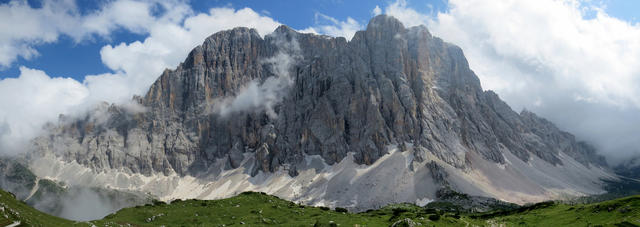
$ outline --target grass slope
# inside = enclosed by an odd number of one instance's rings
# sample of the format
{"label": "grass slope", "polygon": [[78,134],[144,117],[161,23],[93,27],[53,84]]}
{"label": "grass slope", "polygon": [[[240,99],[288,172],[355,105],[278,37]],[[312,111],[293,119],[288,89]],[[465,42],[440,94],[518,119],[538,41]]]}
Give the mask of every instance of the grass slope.
{"label": "grass slope", "polygon": [[398,204],[357,214],[317,207],[303,206],[261,193],[249,192],[228,199],[209,201],[192,200],[176,201],[170,204],[158,203],[151,205],[124,209],[99,221],[91,222],[99,226],[109,225],[160,226],[234,226],[247,225],[251,226],[271,224],[289,226],[331,226],[332,224],[342,226],[389,226],[396,222],[408,219],[424,226],[487,226],[505,224],[509,226],[591,226],[599,225],[608,226],[633,226],[640,225],[640,196],[635,196],[593,204],[569,205],[563,203],[547,202],[516,208],[476,214],[461,214],[446,206],[442,208],[435,206],[424,208],[409,204]]}
{"label": "grass slope", "polygon": [[174,201],[170,204],[159,202],[147,205],[123,209],[100,220],[88,222],[73,222],[42,213],[17,200],[9,193],[0,191],[0,227],[18,221],[27,226],[195,226],[260,226],[269,225],[292,226],[389,226],[395,224],[420,224],[417,226],[636,226],[640,225],[640,196],[634,196],[597,203],[572,205],[555,202],[548,202],[515,208],[506,208],[484,213],[460,213],[450,204],[431,204],[425,208],[409,204],[398,204],[361,213],[350,213],[341,209],[331,210],[327,208],[300,205],[261,193],[247,192],[228,199],[203,201],[197,200]]}
{"label": "grass slope", "polygon": [[640,225],[640,196],[632,196],[619,199],[590,204],[570,205],[562,203],[546,202],[520,208],[510,211],[501,211],[471,216],[480,219],[487,219],[494,223],[507,223],[518,226],[636,226]]}
{"label": "grass slope", "polygon": [[[69,226],[82,224],[45,214],[31,207],[21,201],[17,200],[13,194],[0,190],[0,226],[5,226],[15,222],[19,222],[24,226]],[[85,222],[84,225],[79,226],[88,226]]]}

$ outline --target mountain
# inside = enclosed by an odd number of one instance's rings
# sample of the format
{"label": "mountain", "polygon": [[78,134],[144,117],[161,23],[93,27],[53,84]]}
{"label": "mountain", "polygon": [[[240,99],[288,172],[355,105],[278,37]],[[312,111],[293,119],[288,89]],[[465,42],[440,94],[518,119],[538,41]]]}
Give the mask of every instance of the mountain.
{"label": "mountain", "polygon": [[591,146],[529,111],[515,112],[493,92],[482,89],[478,78],[470,68],[460,48],[431,35],[425,26],[405,28],[396,18],[380,15],[372,19],[365,30],[357,32],[351,40],[301,33],[282,25],[263,39],[254,29],[240,28],[215,33],[191,51],[185,61],[173,70],[165,70],[143,97],[134,97],[131,103],[124,105],[102,104],[82,118],[61,117],[60,123],[47,126],[48,133],[34,140],[34,146],[28,156],[30,169],[38,176],[71,184],[148,192],[165,200],[180,198],[209,199],[227,197],[249,190],[267,192],[293,201],[316,205],[349,207],[362,210],[399,202],[425,203],[435,198],[439,189],[446,188],[476,196],[491,197],[519,204],[563,197],[603,193],[603,179],[616,180],[615,176]]}

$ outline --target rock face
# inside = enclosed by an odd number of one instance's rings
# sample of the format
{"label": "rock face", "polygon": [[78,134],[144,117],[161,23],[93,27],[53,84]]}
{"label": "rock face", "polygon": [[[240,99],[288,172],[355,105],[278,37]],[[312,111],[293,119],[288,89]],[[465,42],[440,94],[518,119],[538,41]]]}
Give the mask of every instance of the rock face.
{"label": "rock face", "polygon": [[[397,145],[401,152],[411,152],[410,169],[427,166],[437,183],[447,181],[448,175],[442,165],[466,172],[475,169],[473,156],[497,165],[508,164],[507,154],[527,163],[536,157],[553,166],[564,166],[565,154],[585,168],[601,168],[606,165],[602,157],[596,156],[593,148],[530,112],[516,113],[492,91],[483,91],[478,78],[469,67],[461,49],[431,35],[425,26],[406,28],[395,18],[382,15],[372,19],[365,30],[357,32],[351,40],[299,33],[283,25],[262,39],[254,29],[240,28],[219,32],[207,38],[204,43],[191,51],[186,60],[174,70],[166,70],[150,88],[145,97],[133,97],[134,106],[102,105],[83,119],[65,119],[61,125],[50,127],[50,133],[35,140],[34,156],[52,154],[66,162],[76,162],[97,172],[116,170],[130,174],[196,176],[216,174],[210,171],[216,160],[224,160],[226,170],[240,168],[247,155],[252,159],[247,171],[250,176],[284,170],[293,178],[298,175],[307,157],[317,155],[329,166],[339,163],[352,153],[355,164],[371,165],[389,152],[388,146]],[[291,82],[278,87],[272,103],[254,103],[247,108],[230,112],[219,111],[229,103],[236,104],[251,89],[248,84],[258,84],[258,91],[264,91],[274,78],[284,78]],[[292,62],[270,61],[281,53]]]}
{"label": "rock face", "polygon": [[614,167],[614,171],[618,174],[625,177],[637,179],[640,178],[640,157],[636,156],[636,157],[631,158],[626,161],[619,164]]}

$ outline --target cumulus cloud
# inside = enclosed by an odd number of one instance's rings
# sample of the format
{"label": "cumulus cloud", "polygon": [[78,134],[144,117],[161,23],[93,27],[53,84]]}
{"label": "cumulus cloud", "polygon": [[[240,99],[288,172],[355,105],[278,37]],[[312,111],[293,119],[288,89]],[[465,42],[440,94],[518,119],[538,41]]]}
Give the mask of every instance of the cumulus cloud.
{"label": "cumulus cloud", "polygon": [[12,2],[0,6],[0,26],[5,27],[12,26],[3,17],[17,25],[22,19],[17,16],[40,18],[31,23],[13,27],[25,27],[29,31],[11,35],[6,29],[0,29],[0,65],[10,64],[17,56],[28,57],[4,51],[6,45],[17,50],[29,50],[32,57],[38,52],[32,47],[43,42],[55,42],[60,35],[68,35],[78,41],[85,40],[95,36],[106,37],[114,30],[120,28],[133,32],[147,34],[147,38],[143,41],[104,46],[100,53],[103,63],[114,72],[95,75],[86,75],[82,82],[71,79],[51,76],[39,70],[20,67],[20,77],[0,80],[0,154],[14,154],[24,150],[24,145],[32,138],[40,133],[47,122],[56,122],[60,114],[71,115],[80,115],[103,101],[122,104],[129,110],[136,111],[145,111],[130,102],[132,95],[143,95],[165,68],[175,68],[187,55],[190,50],[203,42],[206,37],[218,31],[239,26],[256,28],[261,35],[271,32],[279,25],[277,21],[259,14],[248,8],[237,10],[230,8],[211,8],[208,13],[194,14],[186,3],[178,1],[141,1],[117,0],[106,4],[100,9],[88,15],[79,15],[73,2],[44,1],[42,8],[35,9],[22,2]]}
{"label": "cumulus cloud", "polygon": [[[97,36],[107,38],[112,31],[122,28],[135,33],[143,34],[148,32],[149,27],[158,22],[174,23],[179,22],[186,15],[190,14],[191,10],[185,3],[176,1],[159,1],[151,0],[145,1],[119,0],[109,2],[99,10],[84,15],[80,13],[74,1],[60,0],[43,1],[41,8],[33,8],[25,1],[15,0],[5,4],[0,4],[0,67],[7,67],[19,57],[26,59],[31,59],[39,54],[36,48],[40,44],[56,42],[61,35],[66,35],[73,38],[77,43]],[[166,12],[158,16],[153,13],[158,10]]]}
{"label": "cumulus cloud", "polygon": [[431,20],[431,17],[425,13],[419,12],[412,8],[408,6],[406,0],[398,0],[392,3],[385,7],[384,13],[392,16],[396,18],[402,22],[405,27],[410,27],[425,24],[423,25],[428,25]]}
{"label": "cumulus cloud", "polygon": [[0,81],[0,122],[5,122],[0,124],[0,132],[0,150],[3,153],[14,153],[20,150],[21,146],[30,138],[38,134],[45,123],[56,120],[59,114],[69,114],[76,106],[80,105],[89,94],[89,90],[79,82],[70,78],[51,78],[42,71],[21,67],[20,69],[21,75],[17,78],[10,78]]}
{"label": "cumulus cloud", "polygon": [[449,10],[431,17],[413,10],[403,1],[398,1],[385,8],[385,12],[398,18],[406,25],[426,24],[434,35],[460,46],[465,52],[471,67],[480,78],[484,88],[494,90],[516,110],[527,108],[551,120],[562,128],[594,144],[614,163],[633,155],[639,155],[640,141],[636,139],[640,132],[640,77],[640,25],[626,22],[606,14],[602,8],[584,1],[507,1],[449,0]]}
{"label": "cumulus cloud", "polygon": [[327,35],[335,37],[344,37],[348,40],[352,40],[351,39],[358,30],[363,30],[364,26],[354,19],[350,17],[347,17],[346,21],[341,21],[339,20],[321,13],[315,13],[315,23],[316,25],[299,31],[305,33],[310,33]]}
{"label": "cumulus cloud", "polygon": [[300,48],[298,42],[294,39],[290,41],[285,41],[283,37],[275,37],[276,43],[280,50],[273,56],[264,60],[263,63],[269,65],[275,76],[269,77],[261,83],[257,80],[250,81],[236,96],[214,100],[213,107],[213,112],[223,117],[236,112],[258,112],[265,111],[268,116],[272,118],[278,117],[274,110],[274,106],[283,99],[287,93],[288,89],[294,82],[290,75],[290,69],[297,61],[301,60]]}

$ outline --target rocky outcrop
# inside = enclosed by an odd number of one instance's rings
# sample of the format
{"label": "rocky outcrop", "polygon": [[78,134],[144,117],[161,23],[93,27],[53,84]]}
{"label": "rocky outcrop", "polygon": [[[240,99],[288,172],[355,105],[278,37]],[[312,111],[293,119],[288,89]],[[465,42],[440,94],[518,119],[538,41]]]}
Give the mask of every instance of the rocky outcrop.
{"label": "rocky outcrop", "polygon": [[[239,168],[245,153],[254,156],[251,175],[286,168],[293,177],[306,156],[319,154],[329,166],[339,162],[353,151],[356,164],[371,165],[388,152],[387,145],[400,145],[402,151],[413,152],[413,165],[432,165],[438,181],[445,181],[446,173],[436,162],[426,162],[431,157],[460,170],[474,169],[470,154],[476,154],[490,162],[504,165],[507,152],[526,162],[536,157],[554,165],[563,165],[561,155],[566,154],[584,165],[605,166],[604,160],[596,155],[593,148],[530,112],[516,113],[492,91],[483,91],[478,78],[470,68],[460,48],[431,35],[425,26],[406,28],[395,18],[382,15],[372,19],[365,30],[357,32],[351,40],[299,33],[283,25],[262,39],[254,29],[240,28],[219,32],[207,38],[204,43],[191,51],[186,60],[174,70],[166,70],[150,88],[145,97],[133,97],[134,108],[104,104],[83,119],[65,120],[61,125],[50,127],[49,134],[35,140],[35,154],[53,153],[67,161],[74,161],[98,171],[116,169],[130,173],[196,175],[205,172],[216,160],[225,159],[229,169]],[[251,82],[263,86],[272,78],[285,76],[293,82],[279,88],[279,96],[270,112],[257,108],[223,114],[217,110],[225,101],[243,94]],[[267,61],[280,53],[295,61],[283,66],[277,61]]]}
{"label": "rocky outcrop", "polygon": [[635,179],[639,179],[640,177],[640,157],[636,156],[636,157],[631,158],[619,164],[614,167],[615,172],[620,175],[625,177]]}

